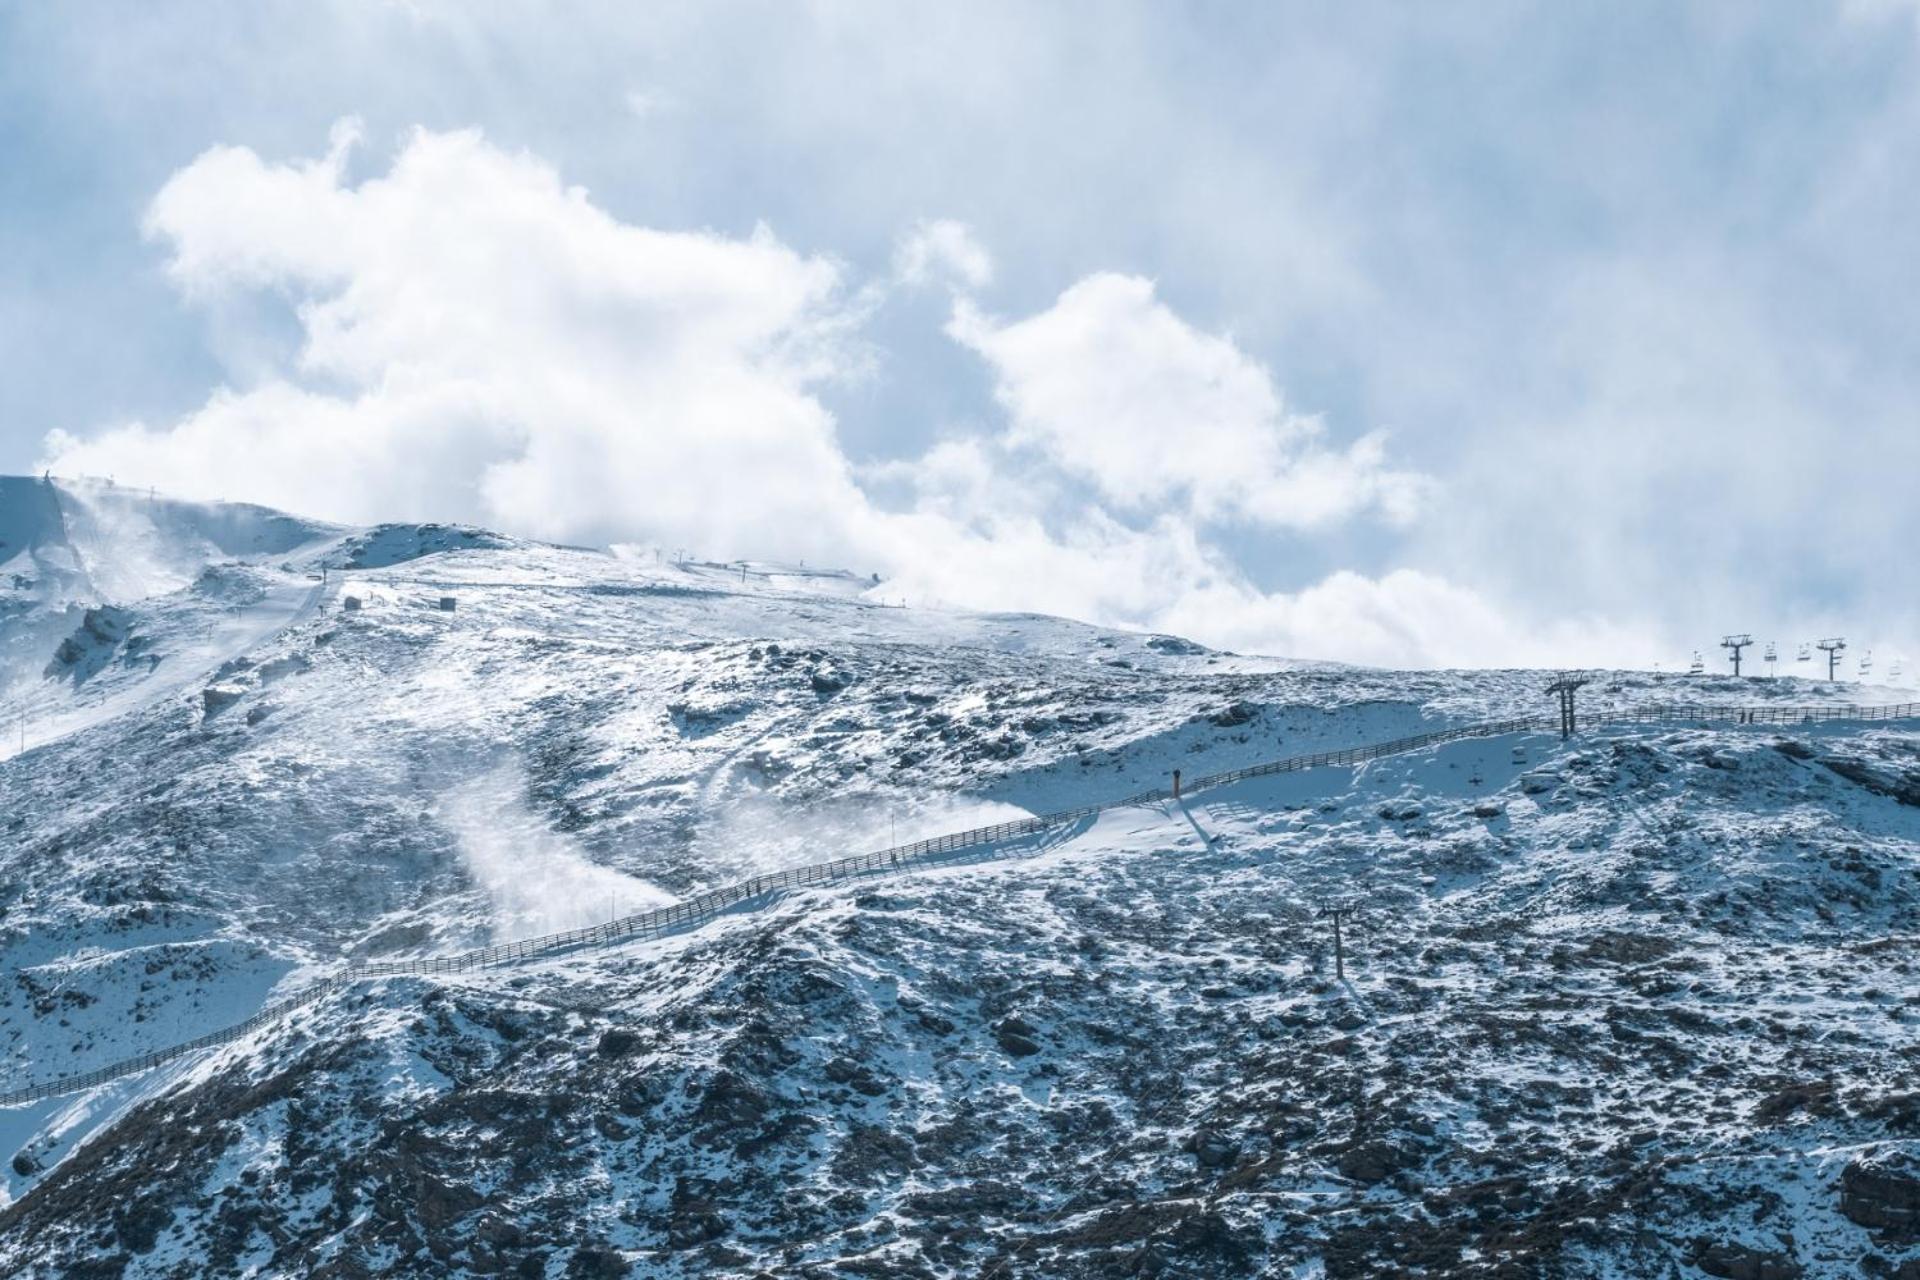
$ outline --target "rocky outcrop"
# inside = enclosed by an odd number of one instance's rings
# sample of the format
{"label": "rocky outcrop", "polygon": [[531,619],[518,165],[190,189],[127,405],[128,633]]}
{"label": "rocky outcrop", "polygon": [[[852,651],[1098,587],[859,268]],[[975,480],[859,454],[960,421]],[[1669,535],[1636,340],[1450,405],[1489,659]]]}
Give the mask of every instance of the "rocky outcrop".
{"label": "rocky outcrop", "polygon": [[1859,1225],[1905,1237],[1920,1237],[1920,1157],[1909,1151],[1898,1151],[1854,1159],[1844,1168],[1841,1179],[1840,1210],[1847,1218]]}

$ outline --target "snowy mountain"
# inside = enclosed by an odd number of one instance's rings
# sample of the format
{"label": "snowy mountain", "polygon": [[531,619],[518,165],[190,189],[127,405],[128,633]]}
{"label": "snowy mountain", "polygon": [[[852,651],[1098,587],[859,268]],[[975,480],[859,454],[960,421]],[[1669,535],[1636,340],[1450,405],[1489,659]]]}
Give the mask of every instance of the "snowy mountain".
{"label": "snowy mountain", "polygon": [[[1611,672],[1580,692],[1582,713],[1623,718],[1565,741],[1543,729],[1451,742],[1357,765],[1313,767],[1116,809],[900,874],[775,896],[670,937],[463,973],[349,981],[227,1043],[94,1088],[0,1110],[0,1270],[25,1276],[1383,1276],[1919,1275],[1920,751],[1912,720],[1759,723],[1635,718],[1654,705],[1829,708],[1910,701],[1903,690]],[[0,681],[23,713],[0,738],[0,1091],[84,1072],[223,1029],[355,962],[435,958],[688,901],[758,873],[1166,788],[1170,780],[1548,709],[1543,672],[1390,672],[1238,655],[1046,617],[897,608],[874,579],[794,565],[675,563],[648,552],[562,549],[444,525],[350,529],[110,488],[0,479]]]}

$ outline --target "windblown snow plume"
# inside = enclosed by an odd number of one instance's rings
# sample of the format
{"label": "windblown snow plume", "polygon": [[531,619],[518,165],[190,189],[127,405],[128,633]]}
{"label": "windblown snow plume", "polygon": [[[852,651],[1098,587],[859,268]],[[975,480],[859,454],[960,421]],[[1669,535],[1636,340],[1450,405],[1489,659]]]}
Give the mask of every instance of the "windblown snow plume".
{"label": "windblown snow plume", "polygon": [[520,804],[525,782],[512,766],[501,766],[445,794],[440,817],[456,835],[463,860],[474,881],[486,891],[495,906],[495,940],[503,942],[591,925],[672,901],[671,896],[649,883],[590,862],[570,839],[540,822]]}

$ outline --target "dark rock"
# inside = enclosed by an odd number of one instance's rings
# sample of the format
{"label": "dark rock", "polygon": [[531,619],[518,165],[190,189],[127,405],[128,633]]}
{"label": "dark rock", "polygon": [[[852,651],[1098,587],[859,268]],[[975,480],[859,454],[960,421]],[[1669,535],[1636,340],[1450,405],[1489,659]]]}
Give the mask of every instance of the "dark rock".
{"label": "dark rock", "polygon": [[1874,794],[1893,799],[1903,805],[1920,807],[1920,774],[1908,772],[1896,777],[1853,758],[1828,756],[1820,758],[1820,763],[1837,775],[1855,783]]}
{"label": "dark rock", "polygon": [[919,1167],[913,1144],[904,1137],[877,1126],[861,1124],[852,1127],[833,1162],[835,1175],[863,1185],[872,1185],[884,1179],[902,1177]]}
{"label": "dark rock", "polygon": [[1920,1136],[1920,1092],[1907,1092],[1870,1098],[1858,1104],[1857,1113],[1863,1118],[1881,1121],[1894,1133]]}
{"label": "dark rock", "polygon": [[1762,1252],[1739,1244],[1702,1242],[1697,1245],[1692,1264],[1707,1275],[1729,1280],[1797,1280],[1804,1273],[1798,1263],[1787,1257]]}
{"label": "dark rock", "polygon": [[1898,1235],[1920,1235],[1920,1154],[1895,1151],[1882,1156],[1856,1158],[1844,1168],[1841,1179],[1840,1210],[1848,1219],[1861,1226],[1892,1232]]}
{"label": "dark rock", "polygon": [[997,1041],[1002,1050],[1010,1056],[1015,1057],[1031,1056],[1041,1052],[1041,1044],[1025,1036],[1003,1030],[997,1033]]}
{"label": "dark rock", "polygon": [[1812,1115],[1823,1115],[1833,1112],[1835,1086],[1832,1081],[1810,1081],[1786,1086],[1765,1099],[1756,1107],[1754,1115],[1756,1122],[1763,1124],[1776,1124],[1802,1109]]}
{"label": "dark rock", "polygon": [[618,1059],[634,1052],[642,1045],[639,1035],[629,1030],[614,1028],[603,1033],[595,1050],[601,1058]]}
{"label": "dark rock", "polygon": [[246,689],[238,685],[215,684],[205,687],[202,692],[203,708],[205,716],[212,717],[240,700],[246,694]]}
{"label": "dark rock", "polygon": [[1580,952],[1581,959],[1589,962],[1598,961],[1625,965],[1642,964],[1665,957],[1676,949],[1676,944],[1664,937],[1610,931],[1596,936]]}
{"label": "dark rock", "polygon": [[569,1261],[565,1274],[574,1280],[618,1280],[630,1274],[631,1266],[620,1253],[604,1246],[588,1245],[577,1250]]}
{"label": "dark rock", "polygon": [[826,1078],[833,1083],[846,1085],[867,1096],[880,1096],[886,1092],[886,1088],[869,1069],[849,1058],[842,1056],[830,1060],[823,1069]]}
{"label": "dark rock", "polygon": [[1219,728],[1233,728],[1249,723],[1254,719],[1259,709],[1251,703],[1237,700],[1225,708],[1212,714],[1208,718],[1209,723]]}
{"label": "dark rock", "polygon": [[953,1187],[910,1195],[903,1201],[903,1207],[917,1216],[975,1218],[988,1214],[998,1214],[1025,1204],[1028,1197],[1017,1188],[993,1180],[983,1180],[965,1186]]}
{"label": "dark rock", "polygon": [[1239,1153],[1237,1144],[1226,1136],[1211,1130],[1203,1129],[1196,1132],[1184,1146],[1202,1167],[1216,1169],[1230,1167],[1235,1161]]}
{"label": "dark rock", "polygon": [[1403,1165],[1405,1154],[1393,1144],[1382,1141],[1371,1141],[1352,1146],[1339,1157],[1337,1167],[1342,1176],[1366,1184],[1378,1183],[1389,1177]]}
{"label": "dark rock", "polygon": [[1036,1041],[1037,1028],[1017,1015],[1010,1015],[997,1024],[994,1029],[997,1040],[1002,1050],[1013,1057],[1031,1056],[1040,1052],[1042,1046]]}

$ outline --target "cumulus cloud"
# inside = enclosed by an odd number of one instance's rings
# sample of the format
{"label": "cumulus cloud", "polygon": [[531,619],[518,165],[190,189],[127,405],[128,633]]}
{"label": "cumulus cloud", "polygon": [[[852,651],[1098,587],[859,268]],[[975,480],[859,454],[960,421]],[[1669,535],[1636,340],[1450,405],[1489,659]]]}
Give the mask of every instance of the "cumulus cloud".
{"label": "cumulus cloud", "polygon": [[1200,520],[1239,517],[1265,524],[1301,527],[1322,526],[1372,508],[1402,523],[1413,516],[1425,483],[1419,477],[1387,466],[1381,437],[1366,436],[1344,450],[1329,449],[1318,421],[1286,414],[1271,375],[1227,338],[1198,331],[1155,298],[1151,281],[1104,272],[1075,283],[1046,311],[1013,323],[994,323],[964,298],[956,307],[949,332],[989,362],[1014,441],[1035,447],[1059,467],[1094,482],[1103,497],[1130,511],[1152,510],[1177,500]]}
{"label": "cumulus cloud", "polygon": [[496,149],[474,132],[412,134],[387,175],[351,187],[342,180],[349,130],[338,130],[328,157],[312,163],[268,164],[248,149],[215,148],[175,175],[152,202],[146,228],[169,248],[168,272],[188,297],[210,300],[237,290],[277,289],[295,298],[305,339],[293,368],[250,388],[219,390],[200,411],[161,429],[136,424],[83,440],[57,435],[48,446],[56,468],[115,473],[184,493],[243,492],[261,501],[357,520],[453,514],[558,539],[650,538],[801,546],[796,555],[847,550],[818,516],[858,501],[828,415],[810,389],[822,379],[856,373],[860,357],[847,340],[856,320],[833,262],[793,252],[764,228],[745,238],[643,229],[615,221],[538,160]]}
{"label": "cumulus cloud", "polygon": [[[202,496],[237,496],[351,521],[452,517],[568,542],[636,541],[701,548],[702,553],[832,561],[885,572],[888,593],[975,607],[1039,610],[1182,633],[1248,650],[1403,663],[1460,660],[1459,622],[1497,613],[1463,588],[1423,574],[1338,575],[1294,593],[1259,589],[1214,539],[1220,523],[1299,530],[1413,515],[1425,481],[1391,465],[1378,435],[1337,447],[1319,422],[1287,413],[1269,372],[1230,341],[1183,321],[1140,278],[1102,273],[1076,283],[1033,317],[990,319],[967,294],[991,278],[991,259],[961,223],[922,222],[899,242],[897,281],[944,281],[956,290],[950,336],[981,358],[1007,419],[912,457],[854,467],[841,448],[823,390],[865,376],[871,363],[862,335],[876,289],[855,287],[835,260],[793,250],[764,226],[745,236],[651,229],[618,221],[538,158],[497,148],[476,132],[412,132],[385,174],[351,183],[348,160],[358,129],[347,123],[318,160],[271,164],[246,148],[213,148],[173,176],[153,200],[146,224],[182,294],[206,306],[260,293],[292,302],[302,341],[279,369],[215,393],[180,421],[49,437],[46,464]],[[1488,621],[1479,631],[1507,636],[1476,658],[1513,654],[1513,630]]]}

